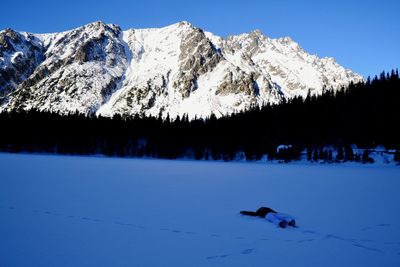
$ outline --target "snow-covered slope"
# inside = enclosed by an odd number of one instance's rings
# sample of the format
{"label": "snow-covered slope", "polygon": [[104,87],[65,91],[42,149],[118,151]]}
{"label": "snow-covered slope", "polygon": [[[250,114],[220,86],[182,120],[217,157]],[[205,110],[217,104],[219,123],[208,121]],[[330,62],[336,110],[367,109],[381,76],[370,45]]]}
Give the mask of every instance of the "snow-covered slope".
{"label": "snow-covered slope", "polygon": [[[39,34],[17,33],[10,29],[0,32],[0,110],[25,109],[34,108],[64,113],[76,111],[83,113],[95,113],[110,116],[116,113],[126,115],[169,115],[173,117],[188,114],[190,118],[208,116],[212,113],[219,116],[246,109],[253,105],[263,105],[267,103],[277,103],[283,99],[299,95],[304,96],[309,92],[320,94],[323,89],[337,89],[350,83],[360,81],[362,77],[340,66],[331,58],[320,58],[306,53],[299,45],[289,38],[271,39],[256,31],[224,39],[195,27],[187,22],[181,22],[163,28],[122,30],[116,25],[95,22],[67,32],[51,34]],[[28,70],[23,73],[12,71],[18,68],[18,61],[12,59],[17,57],[23,58]],[[19,36],[23,45],[12,45],[12,50],[7,42],[11,35]]]}

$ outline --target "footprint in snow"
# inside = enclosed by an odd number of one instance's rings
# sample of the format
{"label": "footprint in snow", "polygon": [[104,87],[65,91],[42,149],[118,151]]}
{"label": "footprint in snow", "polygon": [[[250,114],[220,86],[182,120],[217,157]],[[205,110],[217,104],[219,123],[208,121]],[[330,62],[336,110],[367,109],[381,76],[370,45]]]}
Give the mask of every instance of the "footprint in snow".
{"label": "footprint in snow", "polygon": [[117,221],[116,221],[113,223],[118,225],[131,227],[134,226],[138,228],[142,228],[142,227],[138,225],[134,225],[130,223],[121,222]]}
{"label": "footprint in snow", "polygon": [[82,220],[90,221],[95,222],[101,222],[101,220],[87,217],[81,217]]}
{"label": "footprint in snow", "polygon": [[254,249],[250,248],[248,249],[246,249],[241,252],[241,254],[245,255],[253,253]]}
{"label": "footprint in snow", "polygon": [[373,229],[377,227],[390,227],[391,225],[392,224],[382,223],[380,224],[378,224],[373,226],[369,226],[361,229],[363,231],[365,231]]}
{"label": "footprint in snow", "polygon": [[329,234],[328,234],[322,239],[335,239],[343,241],[351,242],[355,242],[357,240],[350,238],[345,238],[340,236]]}
{"label": "footprint in snow", "polygon": [[367,239],[361,239],[358,241],[363,242],[377,242],[375,240]]}
{"label": "footprint in snow", "polygon": [[183,233],[191,235],[195,234],[195,232],[188,231]]}
{"label": "footprint in snow", "polygon": [[158,230],[163,231],[174,233],[181,233],[182,231],[174,229],[165,228],[161,228]]}
{"label": "footprint in snow", "polygon": [[220,255],[210,256],[206,257],[207,260],[210,260],[220,258],[225,258],[231,255],[232,254],[224,254]]}
{"label": "footprint in snow", "polygon": [[315,240],[316,239],[302,239],[304,240],[299,240],[297,241],[298,243],[311,242]]}
{"label": "footprint in snow", "polygon": [[369,247],[362,245],[354,243],[352,245],[356,247],[371,251],[377,252],[379,253],[383,253],[383,251],[376,248],[370,247]]}
{"label": "footprint in snow", "polygon": [[115,221],[114,224],[118,225],[122,225],[123,227],[124,223],[117,221]]}
{"label": "footprint in snow", "polygon": [[305,234],[311,234],[318,235],[320,234],[316,232],[311,230],[305,230],[301,232]]}
{"label": "footprint in snow", "polygon": [[389,242],[384,242],[384,244],[389,245],[400,245],[400,242],[393,242],[387,241]]}

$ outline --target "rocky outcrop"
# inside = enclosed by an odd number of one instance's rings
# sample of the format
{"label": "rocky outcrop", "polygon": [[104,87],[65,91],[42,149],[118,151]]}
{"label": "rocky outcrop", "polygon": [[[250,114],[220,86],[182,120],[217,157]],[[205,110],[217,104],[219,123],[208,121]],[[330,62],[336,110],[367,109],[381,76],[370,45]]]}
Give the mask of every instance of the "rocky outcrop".
{"label": "rocky outcrop", "polygon": [[181,62],[180,69],[177,80],[174,83],[174,87],[177,88],[184,98],[189,97],[191,92],[192,92],[198,88],[197,81],[198,77],[213,70],[222,59],[222,57],[201,29],[193,28],[183,39],[180,46],[180,54],[179,58]]}
{"label": "rocky outcrop", "polygon": [[166,90],[167,78],[161,75],[148,80],[145,86],[135,87],[127,87],[114,104],[115,109],[114,111],[119,114],[132,116],[136,114],[141,115],[145,115],[146,111],[154,107],[156,100],[162,96],[166,97],[167,93]]}
{"label": "rocky outcrop", "polygon": [[257,74],[253,73],[248,74],[241,70],[237,68],[237,76],[233,72],[229,72],[224,78],[222,83],[218,87],[216,91],[216,95],[225,95],[243,93],[247,95],[251,95],[253,96],[257,95],[259,90],[258,85],[255,80],[257,78]]}

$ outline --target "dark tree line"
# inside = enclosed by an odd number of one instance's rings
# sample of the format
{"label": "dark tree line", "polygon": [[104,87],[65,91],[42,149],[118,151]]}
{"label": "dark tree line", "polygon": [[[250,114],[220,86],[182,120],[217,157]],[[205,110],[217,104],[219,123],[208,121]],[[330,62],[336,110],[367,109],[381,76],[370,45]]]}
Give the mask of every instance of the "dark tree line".
{"label": "dark tree line", "polygon": [[[400,99],[400,78],[397,70],[389,73],[384,72],[379,76],[362,83],[354,84],[335,92],[329,90],[318,96],[308,95],[305,99],[297,97],[277,105],[268,105],[261,108],[255,106],[249,110],[218,119],[213,115],[207,119],[188,120],[187,116],[173,120],[150,117],[123,117],[116,115],[111,118],[71,114],[67,116],[34,110],[26,111],[16,111],[0,114],[0,151],[15,152],[34,152],[87,155],[100,154],[111,156],[152,157],[173,159],[180,157],[188,157],[197,159],[234,160],[240,150],[247,160],[260,160],[265,154],[270,159],[294,160],[299,158],[301,152],[305,150],[310,161],[324,160],[331,161],[359,160],[369,162],[368,149],[365,155],[355,155],[351,148],[352,143],[362,148],[373,148],[379,144],[389,148],[396,149],[395,158],[399,160],[400,134],[398,125],[400,121],[400,111],[398,103]],[[335,159],[327,147],[333,147],[337,152]],[[291,145],[277,151],[277,147],[282,144]]]}

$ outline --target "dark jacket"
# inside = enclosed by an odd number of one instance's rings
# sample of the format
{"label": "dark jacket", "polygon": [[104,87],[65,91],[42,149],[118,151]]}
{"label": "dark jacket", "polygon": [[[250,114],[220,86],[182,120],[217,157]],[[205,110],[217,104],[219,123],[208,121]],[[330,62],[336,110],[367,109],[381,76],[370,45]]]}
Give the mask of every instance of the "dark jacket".
{"label": "dark jacket", "polygon": [[260,217],[265,218],[267,214],[272,212],[273,213],[277,213],[277,212],[268,207],[260,207],[256,212],[250,211],[241,211],[240,213],[244,215],[255,216],[256,216]]}

